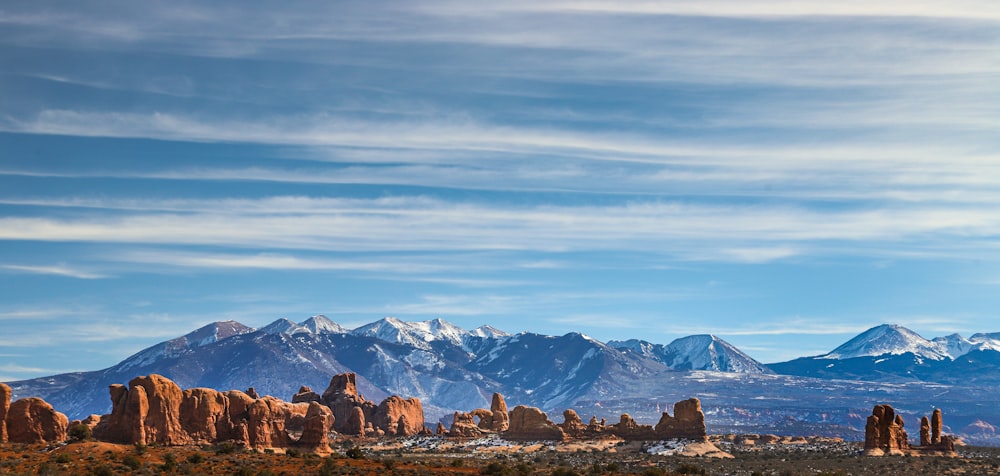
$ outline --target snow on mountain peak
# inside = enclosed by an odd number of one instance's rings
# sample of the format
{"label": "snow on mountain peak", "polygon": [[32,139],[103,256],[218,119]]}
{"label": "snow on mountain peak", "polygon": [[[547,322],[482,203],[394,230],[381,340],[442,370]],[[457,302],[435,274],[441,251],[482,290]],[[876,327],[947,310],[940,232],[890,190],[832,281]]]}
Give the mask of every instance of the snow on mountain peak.
{"label": "snow on mountain peak", "polygon": [[404,344],[427,350],[430,342],[441,340],[451,342],[457,345],[462,345],[462,336],[466,334],[465,330],[441,319],[417,322],[406,322],[393,317],[387,317],[378,321],[362,326],[349,332],[353,335],[361,335],[374,337],[384,341]]}
{"label": "snow on mountain peak", "polygon": [[467,335],[472,337],[489,338],[497,338],[506,337],[511,335],[505,332],[488,325],[484,325],[479,327],[468,332]]}
{"label": "snow on mountain peak", "polygon": [[845,359],[859,357],[875,357],[887,354],[900,355],[909,352],[920,358],[932,360],[943,360],[951,358],[946,349],[942,349],[942,343],[933,342],[906,328],[898,325],[884,324],[867,330],[820,358],[831,359]]}
{"label": "snow on mountain peak", "polygon": [[310,333],[310,330],[291,321],[285,318],[279,318],[258,331],[268,335],[275,334],[283,334],[292,335],[300,333]]}
{"label": "snow on mountain peak", "polygon": [[684,337],[674,340],[664,348],[664,362],[674,369],[681,370],[709,370],[725,372],[756,373],[772,373],[766,367],[727,342],[712,334],[703,334]]}
{"label": "snow on mountain peak", "polygon": [[347,332],[347,330],[335,322],[323,315],[315,315],[297,325],[307,329],[312,333],[317,334],[331,333],[329,334],[343,334]]}

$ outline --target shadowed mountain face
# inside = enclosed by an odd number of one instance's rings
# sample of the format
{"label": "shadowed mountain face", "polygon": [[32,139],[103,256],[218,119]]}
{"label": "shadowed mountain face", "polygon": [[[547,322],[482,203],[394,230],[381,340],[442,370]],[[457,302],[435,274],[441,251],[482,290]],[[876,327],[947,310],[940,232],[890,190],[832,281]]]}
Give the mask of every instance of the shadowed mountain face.
{"label": "shadowed mountain face", "polygon": [[1000,423],[1000,410],[984,416],[982,408],[1000,409],[1000,402],[989,386],[1000,382],[1000,342],[995,334],[977,334],[968,339],[956,335],[928,340],[897,326],[879,326],[857,336],[828,354],[765,366],[715,335],[697,335],[678,339],[666,345],[637,340],[601,342],[576,332],[557,337],[530,333],[511,335],[487,326],[468,331],[441,320],[409,323],[389,317],[350,331],[320,315],[297,324],[283,318],[257,330],[232,321],[213,323],[186,335],[148,348],[105,370],[65,374],[11,383],[15,398],[39,395],[72,418],[109,412],[108,384],[127,382],[137,375],[162,374],[185,388],[245,389],[252,386],[260,393],[288,399],[303,385],[324,390],[332,374],[357,372],[359,392],[376,401],[392,394],[421,398],[429,423],[456,411],[489,406],[492,392],[502,392],[512,404],[528,404],[556,414],[571,406],[585,415],[613,418],[624,412],[655,422],[668,403],[694,396],[701,397],[710,426],[737,432],[801,432],[856,437],[865,425],[855,416],[867,414],[873,404],[903,398],[912,408],[943,407],[953,424],[974,427],[973,441],[1000,443],[1000,437],[982,432],[976,421]]}

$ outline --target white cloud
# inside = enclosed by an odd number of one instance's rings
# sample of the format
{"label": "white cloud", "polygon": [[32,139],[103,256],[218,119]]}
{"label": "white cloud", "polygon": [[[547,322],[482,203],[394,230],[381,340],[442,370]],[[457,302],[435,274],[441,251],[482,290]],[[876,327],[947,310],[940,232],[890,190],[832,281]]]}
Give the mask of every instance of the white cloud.
{"label": "white cloud", "polygon": [[63,265],[46,266],[28,265],[0,264],[0,270],[6,270],[12,272],[34,274],[51,275],[69,277],[81,279],[103,279],[112,277],[108,275],[86,271]]}

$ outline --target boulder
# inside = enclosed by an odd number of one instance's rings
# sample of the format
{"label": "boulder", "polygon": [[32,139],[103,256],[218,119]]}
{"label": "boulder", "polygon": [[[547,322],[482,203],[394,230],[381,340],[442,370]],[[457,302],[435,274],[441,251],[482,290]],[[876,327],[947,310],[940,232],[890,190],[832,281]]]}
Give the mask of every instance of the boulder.
{"label": "boulder", "polygon": [[509,428],[504,434],[505,438],[513,440],[563,440],[565,435],[562,429],[550,420],[544,412],[537,408],[520,405],[512,410],[509,415]]}
{"label": "boulder", "polygon": [[245,393],[250,397],[253,399],[257,399],[261,397],[259,395],[256,391],[255,388],[251,386],[252,387],[249,387]]}
{"label": "boulder", "polygon": [[307,386],[302,386],[299,390],[292,398],[291,403],[299,403],[322,402],[322,399],[320,395]]}
{"label": "boulder", "polygon": [[329,450],[329,442],[328,435],[334,424],[334,417],[332,411],[327,407],[315,401],[308,403],[308,408],[305,417],[305,421],[301,436],[297,444],[311,449],[324,452]]}
{"label": "boulder", "polygon": [[669,439],[678,438],[702,440],[707,439],[707,432],[704,414],[702,410],[700,400],[696,398],[692,398],[675,403],[674,408],[675,415],[671,417],[667,412],[663,413],[661,419],[654,428],[656,439]]}
{"label": "boulder", "polygon": [[6,423],[6,418],[11,402],[11,396],[12,392],[10,387],[6,384],[0,383],[0,443],[6,443],[8,439]]}
{"label": "boulder", "polygon": [[67,437],[68,419],[64,414],[55,411],[50,404],[39,398],[30,397],[17,400],[8,406],[6,410],[5,420],[7,429],[7,441],[13,443],[35,444],[40,443],[55,443],[65,441]]}

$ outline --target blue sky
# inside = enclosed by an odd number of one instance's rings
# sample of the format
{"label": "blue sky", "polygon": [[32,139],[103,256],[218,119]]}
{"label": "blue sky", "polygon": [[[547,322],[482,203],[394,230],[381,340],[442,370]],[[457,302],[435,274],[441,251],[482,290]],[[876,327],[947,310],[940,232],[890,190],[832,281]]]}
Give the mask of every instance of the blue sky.
{"label": "blue sky", "polygon": [[110,366],[135,351],[213,321],[232,319],[257,327],[283,316],[298,321],[320,312],[349,327],[392,315],[409,321],[440,317],[467,328],[490,324],[510,332],[584,333],[603,340],[637,337],[660,343],[694,333],[716,333],[765,363],[825,352],[873,324],[897,322],[927,336],[1000,330],[1000,4],[991,0],[925,1],[713,1],[429,2],[230,2],[3,2],[0,13],[0,381]]}

